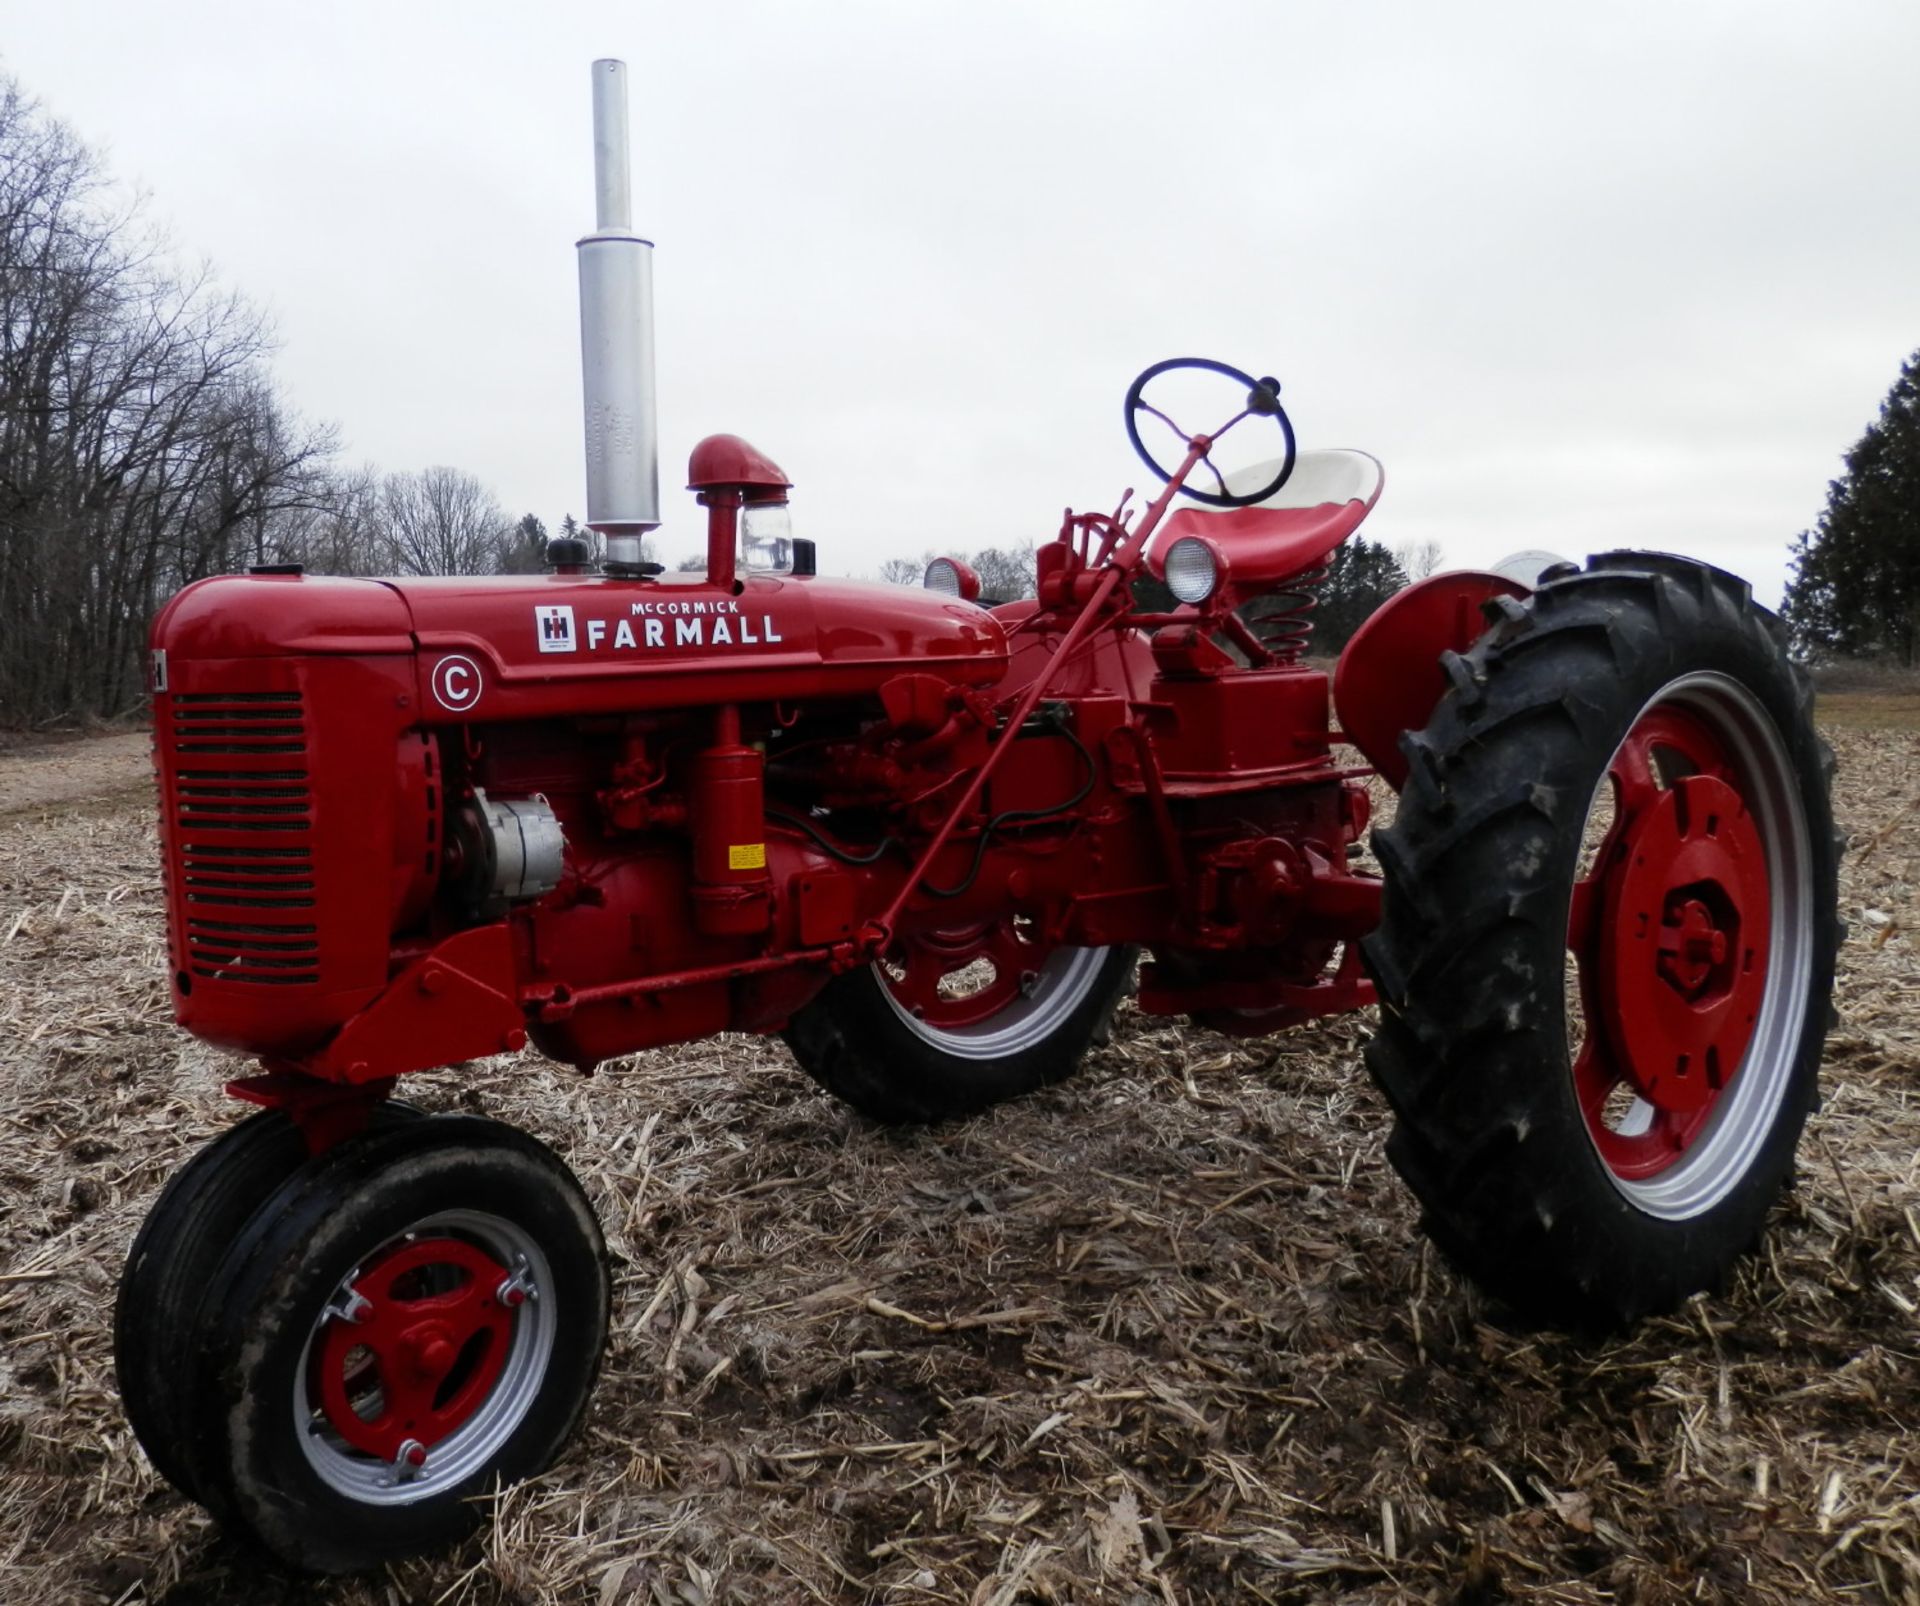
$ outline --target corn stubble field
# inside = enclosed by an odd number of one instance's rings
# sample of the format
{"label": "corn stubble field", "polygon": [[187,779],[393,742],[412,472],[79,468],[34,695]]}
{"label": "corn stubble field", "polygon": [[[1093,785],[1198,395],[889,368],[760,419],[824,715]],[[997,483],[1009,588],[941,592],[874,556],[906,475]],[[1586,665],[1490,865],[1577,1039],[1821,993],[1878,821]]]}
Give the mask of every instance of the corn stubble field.
{"label": "corn stubble field", "polygon": [[1416,1232],[1416,1210],[1383,1161],[1386,1115],[1360,1064],[1364,1017],[1247,1044],[1123,1012],[1113,1039],[1069,1086],[966,1125],[901,1134],[875,1129],[812,1090],[776,1045],[736,1037],[648,1055],[585,1081],[529,1056],[411,1080],[409,1093],[428,1108],[472,1107],[531,1128],[584,1177],[615,1254],[614,1336],[584,1434],[548,1477],[500,1496],[482,1533],[459,1551],[360,1580],[302,1581],[225,1537],[152,1473],[117,1410],[108,1334],[114,1282],[131,1235],[173,1166],[234,1116],[219,1087],[238,1068],[171,1027],[143,738],[0,753],[0,1600],[30,1602],[768,1602],[1611,1601],[1920,1601],[1920,1108],[1920,934],[1920,704],[1854,694],[1822,710],[1839,755],[1846,944],[1821,1112],[1766,1247],[1725,1294],[1610,1342],[1519,1331],[1459,1281]]}

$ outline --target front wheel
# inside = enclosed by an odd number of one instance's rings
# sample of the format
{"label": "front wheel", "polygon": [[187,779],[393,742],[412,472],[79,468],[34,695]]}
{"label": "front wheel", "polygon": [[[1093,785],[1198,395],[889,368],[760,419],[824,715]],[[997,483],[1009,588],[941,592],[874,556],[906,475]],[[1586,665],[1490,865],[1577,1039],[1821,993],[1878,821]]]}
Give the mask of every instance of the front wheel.
{"label": "front wheel", "polygon": [[1734,577],[1679,558],[1621,552],[1496,610],[1495,627],[1447,667],[1452,686],[1426,729],[1402,742],[1411,767],[1394,826],[1374,837],[1386,878],[1382,925],[1364,949],[1380,989],[1383,1016],[1367,1062],[1398,1116],[1388,1155],[1425,1205],[1428,1230],[1462,1269],[1529,1317],[1586,1328],[1613,1328],[1717,1286],[1757,1237],[1790,1176],[1797,1142],[1816,1095],[1838,936],[1835,837],[1828,798],[1832,756],[1813,728],[1811,685],[1785,657],[1773,621]]}
{"label": "front wheel", "polygon": [[[174,1174],[148,1214],[130,1250],[119,1284],[114,1315],[115,1368],[123,1407],[139,1443],[161,1475],[182,1492],[207,1504],[219,1501],[218,1490],[201,1487],[183,1453],[188,1427],[178,1372],[182,1335],[190,1332],[207,1285],[245,1222],[310,1156],[300,1129],[280,1110],[262,1110],[223,1132]],[[375,1130],[422,1118],[422,1112],[397,1100],[382,1100],[369,1111],[369,1126]]]}
{"label": "front wheel", "polygon": [[230,1242],[201,1304],[184,1391],[189,1442],[183,1449],[202,1491],[281,1558],[310,1571],[351,1572],[437,1546],[469,1530],[495,1487],[545,1470],[573,1431],[592,1388],[607,1330],[609,1287],[602,1235],[578,1184],[553,1153],[524,1133],[472,1117],[435,1117],[368,1134],[303,1166],[256,1210]]}
{"label": "front wheel", "polygon": [[834,1095],[876,1120],[892,1124],[921,1123],[970,1114],[1071,1075],[1090,1042],[1104,1039],[1113,1011],[1132,983],[1136,953],[1131,947],[1050,946],[1019,916],[964,928],[920,933],[901,939],[885,959],[837,978],[791,1022],[785,1037],[802,1069]]}

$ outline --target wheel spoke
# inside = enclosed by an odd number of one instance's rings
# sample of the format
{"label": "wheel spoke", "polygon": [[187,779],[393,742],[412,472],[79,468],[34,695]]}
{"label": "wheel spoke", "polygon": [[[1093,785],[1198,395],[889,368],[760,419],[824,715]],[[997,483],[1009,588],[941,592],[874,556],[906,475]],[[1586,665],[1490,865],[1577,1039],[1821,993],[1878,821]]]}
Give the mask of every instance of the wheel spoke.
{"label": "wheel spoke", "polygon": [[923,1012],[938,1003],[940,983],[949,972],[949,961],[929,945],[909,942],[896,955],[903,972],[896,989],[910,1008]]}
{"label": "wheel spoke", "polygon": [[1600,909],[1599,877],[1597,873],[1574,883],[1570,903],[1567,946],[1583,964],[1587,963],[1597,944]]}
{"label": "wheel spoke", "polygon": [[985,955],[994,964],[997,981],[1005,981],[1016,994],[1029,989],[1045,956],[1045,950],[1022,939],[1014,921],[1010,920],[996,926],[993,930]]}
{"label": "wheel spoke", "polygon": [[1643,726],[1635,730],[1620,746],[1610,770],[1616,789],[1616,819],[1608,838],[1608,845],[1657,799],[1662,789],[1659,773],[1653,759],[1655,734]]}
{"label": "wheel spoke", "polygon": [[1591,1035],[1582,1045],[1573,1065],[1573,1075],[1577,1099],[1591,1129],[1598,1133],[1602,1128],[1601,1115],[1608,1098],[1621,1079],[1607,1061],[1596,1038]]}

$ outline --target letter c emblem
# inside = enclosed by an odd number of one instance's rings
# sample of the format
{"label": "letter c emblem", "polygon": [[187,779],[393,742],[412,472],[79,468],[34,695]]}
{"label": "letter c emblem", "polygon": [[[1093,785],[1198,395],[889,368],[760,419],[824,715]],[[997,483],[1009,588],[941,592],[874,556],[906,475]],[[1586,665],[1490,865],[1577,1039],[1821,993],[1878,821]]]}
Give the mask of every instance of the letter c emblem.
{"label": "letter c emblem", "polygon": [[482,689],[481,673],[477,664],[468,656],[455,654],[443,657],[434,668],[431,677],[431,687],[436,700],[449,711],[459,713],[472,709],[479,700]]}

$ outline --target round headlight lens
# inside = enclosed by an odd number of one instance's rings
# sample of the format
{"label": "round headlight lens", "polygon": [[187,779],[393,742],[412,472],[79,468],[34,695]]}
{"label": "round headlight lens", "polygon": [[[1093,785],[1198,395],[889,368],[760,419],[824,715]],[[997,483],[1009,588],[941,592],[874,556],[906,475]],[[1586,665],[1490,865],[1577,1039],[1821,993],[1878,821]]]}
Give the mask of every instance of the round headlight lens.
{"label": "round headlight lens", "polygon": [[1211,544],[1200,537],[1188,536],[1175,541],[1167,551],[1164,566],[1164,579],[1175,598],[1182,603],[1192,605],[1206,601],[1216,589],[1220,576],[1217,556]]}
{"label": "round headlight lens", "polygon": [[951,558],[939,557],[929,563],[923,578],[924,587],[933,592],[960,600],[973,601],[980,595],[979,579],[969,567]]}

